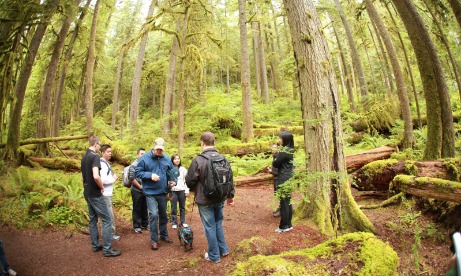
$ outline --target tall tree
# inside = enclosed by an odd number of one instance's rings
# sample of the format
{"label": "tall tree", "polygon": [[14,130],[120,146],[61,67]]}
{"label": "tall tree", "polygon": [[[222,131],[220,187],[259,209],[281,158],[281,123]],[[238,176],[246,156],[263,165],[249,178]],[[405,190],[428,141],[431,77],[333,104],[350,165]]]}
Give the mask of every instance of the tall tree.
{"label": "tall tree", "polygon": [[411,0],[392,0],[408,32],[410,40],[413,46],[422,80],[426,102],[427,126],[427,138],[426,147],[424,153],[424,159],[431,160],[439,158],[454,157],[455,152],[454,141],[454,132],[452,112],[448,91],[441,63],[438,57],[436,50],[425,25]]}
{"label": "tall tree", "polygon": [[91,26],[86,66],[85,83],[85,114],[87,121],[87,126],[88,134],[93,134],[93,77],[95,61],[95,52],[96,30],[100,5],[101,0],[97,0],[94,9],[93,14],[93,18]]}
{"label": "tall tree", "polygon": [[392,67],[395,79],[396,79],[397,92],[399,99],[402,112],[402,116],[404,121],[404,133],[402,143],[402,148],[411,148],[413,141],[413,127],[411,114],[410,105],[408,97],[407,90],[405,83],[405,79],[398,60],[398,57],[391,39],[386,27],[381,19],[379,14],[377,10],[373,4],[371,0],[365,0],[367,11],[371,19],[375,24],[382,39],[386,48]]}
{"label": "tall tree", "polygon": [[4,159],[11,160],[15,158],[19,146],[20,136],[20,126],[25,95],[26,90],[36,56],[44,35],[49,24],[50,19],[55,12],[59,2],[59,0],[51,0],[44,3],[44,11],[28,47],[28,52],[25,58],[25,60],[21,68],[20,74],[16,83],[15,92],[15,97],[16,99],[10,119],[9,128]]}
{"label": "tall tree", "polygon": [[250,75],[249,50],[247,32],[245,8],[245,0],[238,0],[239,14],[240,43],[241,50],[240,48],[241,77],[242,99],[242,119],[243,123],[242,128],[242,141],[247,142],[253,139],[253,124],[252,105],[251,96]]}
{"label": "tall tree", "polygon": [[451,7],[459,25],[461,28],[461,1],[459,0],[448,0],[449,3]]}
{"label": "tall tree", "polygon": [[[303,200],[297,209],[299,218],[310,218],[318,227],[321,232],[332,235],[337,226],[346,231],[374,231],[373,226],[358,207],[352,197],[345,167],[345,161],[342,142],[342,134],[337,87],[329,57],[329,51],[313,2],[309,0],[283,0],[290,27],[300,89],[304,132],[304,145],[306,156],[306,166],[308,174],[314,176],[305,192],[304,196],[307,200]],[[336,172],[339,176],[336,181],[331,179],[331,171]],[[333,159],[329,157],[333,152]]]}
{"label": "tall tree", "polygon": [[[138,52],[133,79],[131,98],[130,113],[130,121],[132,135],[137,133],[137,121],[139,114],[140,91],[141,85],[142,70],[147,42],[148,36],[148,32],[145,32],[142,37],[141,40]],[[152,0],[148,12],[146,20],[150,20],[153,14],[155,6],[156,6],[157,0]]]}
{"label": "tall tree", "polygon": [[359,82],[360,86],[361,95],[365,97],[368,93],[368,90],[365,78],[364,73],[357,49],[356,44],[353,38],[352,32],[351,30],[345,14],[339,1],[340,0],[334,0],[335,4],[337,8],[347,36],[347,39],[351,53],[354,67],[355,71],[358,75]]}

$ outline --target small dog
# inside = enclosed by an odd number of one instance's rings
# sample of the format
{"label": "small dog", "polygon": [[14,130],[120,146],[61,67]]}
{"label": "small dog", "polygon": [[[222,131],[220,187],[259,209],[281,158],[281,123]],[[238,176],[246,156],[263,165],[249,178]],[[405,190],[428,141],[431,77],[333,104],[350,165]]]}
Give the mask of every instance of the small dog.
{"label": "small dog", "polygon": [[187,251],[192,249],[193,245],[193,231],[191,227],[190,226],[184,227],[184,226],[180,224],[180,225],[178,228],[178,236],[181,245],[184,245],[184,251],[187,252]]}

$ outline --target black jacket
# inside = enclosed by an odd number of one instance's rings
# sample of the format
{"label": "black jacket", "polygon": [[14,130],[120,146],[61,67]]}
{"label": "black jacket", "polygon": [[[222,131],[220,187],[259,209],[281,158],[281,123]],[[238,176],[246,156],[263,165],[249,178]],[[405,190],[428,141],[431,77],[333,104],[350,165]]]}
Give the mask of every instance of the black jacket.
{"label": "black jacket", "polygon": [[293,159],[294,149],[289,148],[287,147],[283,147],[283,149],[277,153],[273,161],[272,166],[278,169],[278,173],[276,178],[275,178],[274,182],[276,186],[283,183],[292,177],[293,173],[294,161]]}
{"label": "black jacket", "polygon": [[[203,205],[207,205],[215,203],[220,201],[220,199],[215,200],[211,200],[204,195],[203,190],[203,186],[206,178],[207,168],[207,159],[206,159],[200,155],[194,158],[189,168],[185,178],[186,184],[191,190],[195,190],[195,200],[197,204]],[[218,151],[214,148],[207,148],[201,153],[204,154],[217,153]],[[233,198],[235,193],[234,187],[228,196],[228,198]],[[233,183],[232,169],[230,182]]]}

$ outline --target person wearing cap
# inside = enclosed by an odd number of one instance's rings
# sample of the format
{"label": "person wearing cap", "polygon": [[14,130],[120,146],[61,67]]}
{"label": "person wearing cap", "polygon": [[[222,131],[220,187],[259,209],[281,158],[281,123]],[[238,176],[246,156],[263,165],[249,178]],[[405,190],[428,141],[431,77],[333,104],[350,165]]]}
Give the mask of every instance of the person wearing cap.
{"label": "person wearing cap", "polygon": [[[167,243],[172,243],[172,241],[168,235],[167,225],[168,221],[167,214],[167,202],[166,195],[168,190],[168,186],[172,186],[177,183],[170,181],[168,171],[173,169],[174,167],[169,157],[165,154],[163,152],[165,148],[165,142],[163,138],[157,138],[154,143],[154,148],[148,153],[142,155],[135,169],[135,173],[136,177],[142,180],[143,191],[146,196],[147,207],[149,214],[150,240],[152,250],[158,250],[158,243],[159,239]],[[159,236],[159,230],[160,232],[160,239]]]}

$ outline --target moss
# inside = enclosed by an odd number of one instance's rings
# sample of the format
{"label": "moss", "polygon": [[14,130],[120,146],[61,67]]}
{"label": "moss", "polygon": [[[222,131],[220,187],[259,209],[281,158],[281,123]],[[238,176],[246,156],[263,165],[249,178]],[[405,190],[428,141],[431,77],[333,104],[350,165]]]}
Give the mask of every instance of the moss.
{"label": "moss", "polygon": [[372,233],[358,232],[341,236],[330,240],[315,247],[301,250],[286,252],[278,255],[266,256],[258,255],[254,256],[242,263],[238,263],[231,275],[329,275],[338,273],[338,271],[345,275],[396,275],[399,259],[396,252],[386,243],[378,239]]}
{"label": "moss", "polygon": [[271,242],[260,237],[251,237],[253,238],[243,240],[239,243],[237,249],[238,255],[238,259],[246,259],[251,256],[259,254],[266,255],[271,253]]}
{"label": "moss", "polygon": [[385,168],[389,167],[398,163],[399,161],[395,159],[389,159],[385,160],[380,160],[369,163],[367,165],[363,166],[363,170],[367,172],[366,174],[369,175],[373,175],[380,174]]}
{"label": "moss", "polygon": [[404,166],[405,168],[405,172],[410,175],[414,175],[416,176],[418,172],[418,168],[415,164],[415,162],[411,161],[406,161]]}
{"label": "moss", "polygon": [[443,166],[446,168],[449,179],[453,181],[460,181],[459,171],[458,167],[460,167],[460,159],[456,158],[451,158],[449,159],[445,159],[443,162]]}

